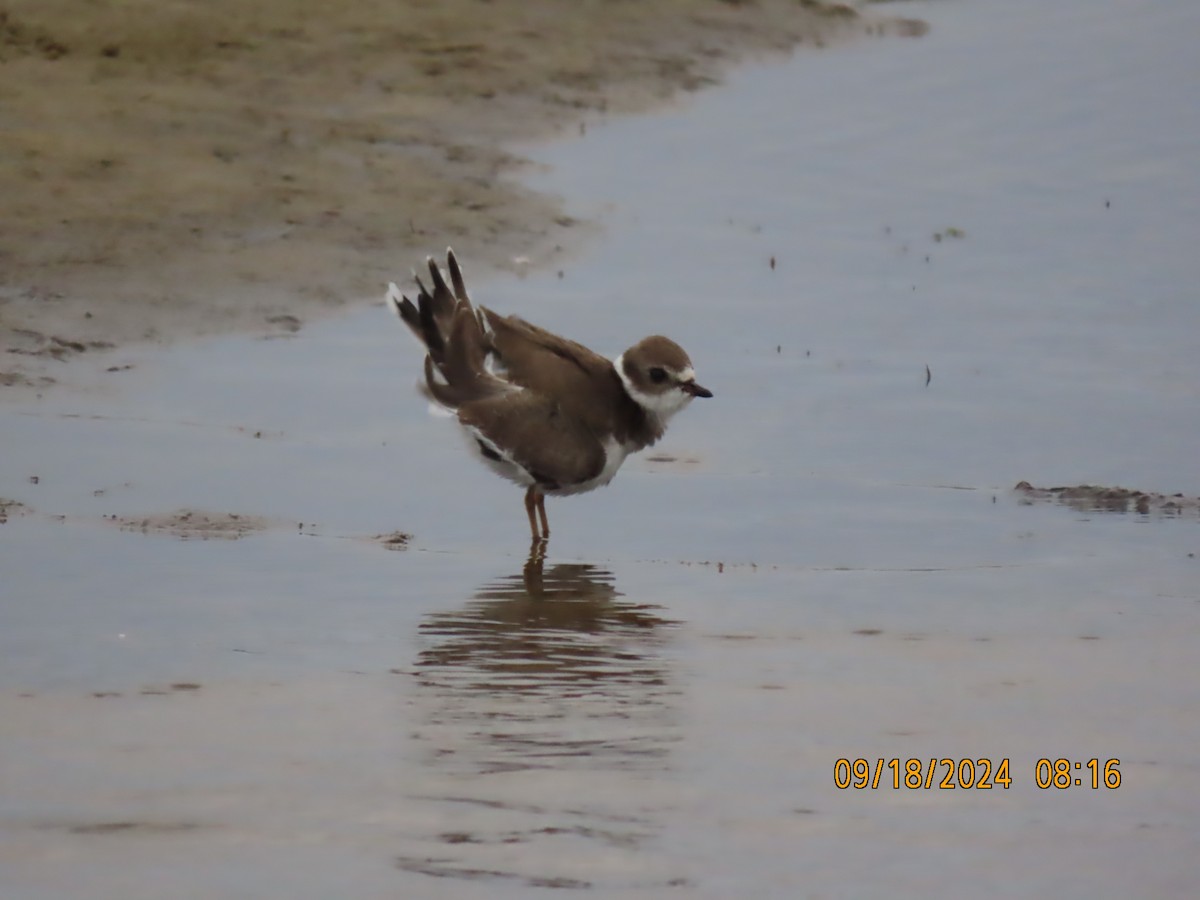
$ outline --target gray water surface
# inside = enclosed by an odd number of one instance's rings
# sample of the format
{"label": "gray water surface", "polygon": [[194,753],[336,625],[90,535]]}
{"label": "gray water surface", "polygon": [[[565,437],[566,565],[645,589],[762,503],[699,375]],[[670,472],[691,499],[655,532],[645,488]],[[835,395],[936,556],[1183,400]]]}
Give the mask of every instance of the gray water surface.
{"label": "gray water surface", "polygon": [[[0,407],[0,495],[29,505],[0,529],[0,892],[4,897],[529,897],[530,888],[632,896],[1190,896],[1199,877],[1199,513],[1117,513],[1020,499],[1012,485],[1101,484],[1196,497],[1200,415],[1200,110],[1194,102],[1200,13],[1189,3],[1020,2],[916,5],[934,27],[923,40],[871,41],[751,68],[663,115],[590,123],[584,138],[526,150],[546,164],[533,182],[607,225],[606,239],[558,272],[474,282],[475,297],[615,355],[646,333],[666,332],[686,347],[714,397],[682,412],[661,445],[628,461],[610,488],[548,504],[554,533],[544,558],[530,552],[520,493],[470,460],[450,421],[431,417],[414,390],[421,355],[378,304],[283,340],[227,339],[116,354],[135,368],[107,375],[87,397],[61,392]],[[136,521],[182,508],[262,517],[267,527],[235,541],[143,533]],[[1008,761],[1010,788],[941,788],[949,766],[963,760]],[[839,758],[882,771],[879,787],[837,787]],[[1040,760],[1068,759],[1070,788],[1038,788]],[[921,760],[921,787],[892,789],[889,761]],[[1119,762],[1120,786],[1090,788],[1091,760]],[[372,538],[399,530],[413,537],[393,553]]]}

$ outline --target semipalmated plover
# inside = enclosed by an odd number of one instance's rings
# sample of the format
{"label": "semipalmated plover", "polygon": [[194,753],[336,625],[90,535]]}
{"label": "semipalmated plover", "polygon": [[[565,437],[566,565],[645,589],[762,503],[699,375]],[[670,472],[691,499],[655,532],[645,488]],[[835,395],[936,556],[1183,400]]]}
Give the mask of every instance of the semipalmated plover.
{"label": "semipalmated plover", "polygon": [[664,336],[648,336],[611,361],[580,345],[513,316],[502,316],[487,308],[472,306],[457,259],[450,250],[446,257],[452,290],[432,256],[427,261],[433,288],[430,292],[414,274],[418,290],[416,305],[391,283],[385,303],[409,327],[426,348],[423,391],[437,403],[455,413],[480,460],[498,474],[526,488],[525,505],[534,541],[549,536],[544,496],[583,493],[610,483],[627,455],[652,445],[662,436],[670,418],[697,397],[710,398],[712,393],[697,383],[691,362],[681,347]]}

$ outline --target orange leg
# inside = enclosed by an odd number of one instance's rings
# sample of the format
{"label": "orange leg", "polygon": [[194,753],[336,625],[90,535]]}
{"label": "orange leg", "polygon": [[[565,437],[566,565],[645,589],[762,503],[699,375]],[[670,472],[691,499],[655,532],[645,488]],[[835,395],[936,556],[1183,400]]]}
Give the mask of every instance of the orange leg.
{"label": "orange leg", "polygon": [[533,541],[538,541],[540,537],[535,513],[537,494],[535,487],[531,486],[527,490],[524,501],[532,534]]}
{"label": "orange leg", "polygon": [[541,524],[543,538],[548,538],[550,533],[547,515],[545,508],[545,495],[538,491],[537,496],[536,507],[538,512]]}
{"label": "orange leg", "polygon": [[[545,497],[535,486],[530,486],[525,495],[525,506],[529,520],[533,541],[545,540],[549,535],[548,520],[544,505]],[[538,528],[538,518],[540,518],[541,528],[540,535]]]}

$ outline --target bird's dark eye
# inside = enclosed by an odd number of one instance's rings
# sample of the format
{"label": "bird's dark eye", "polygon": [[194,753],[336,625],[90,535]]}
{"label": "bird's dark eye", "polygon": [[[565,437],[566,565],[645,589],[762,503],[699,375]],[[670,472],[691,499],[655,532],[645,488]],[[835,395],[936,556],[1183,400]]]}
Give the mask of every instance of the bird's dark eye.
{"label": "bird's dark eye", "polygon": [[651,381],[657,384],[665,381],[667,377],[666,371],[660,367],[651,367],[648,373]]}

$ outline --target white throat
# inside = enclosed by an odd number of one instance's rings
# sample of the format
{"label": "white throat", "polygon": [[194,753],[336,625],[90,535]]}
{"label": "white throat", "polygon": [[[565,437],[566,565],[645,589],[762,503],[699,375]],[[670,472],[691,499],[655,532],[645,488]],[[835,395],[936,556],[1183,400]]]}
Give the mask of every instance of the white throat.
{"label": "white throat", "polygon": [[[623,354],[614,359],[613,364],[627,394],[648,414],[657,418],[664,428],[670,418],[690,403],[693,397],[678,387],[674,387],[660,394],[648,394],[638,389],[632,382],[624,371]],[[690,374],[690,370],[681,373],[686,379]]]}

